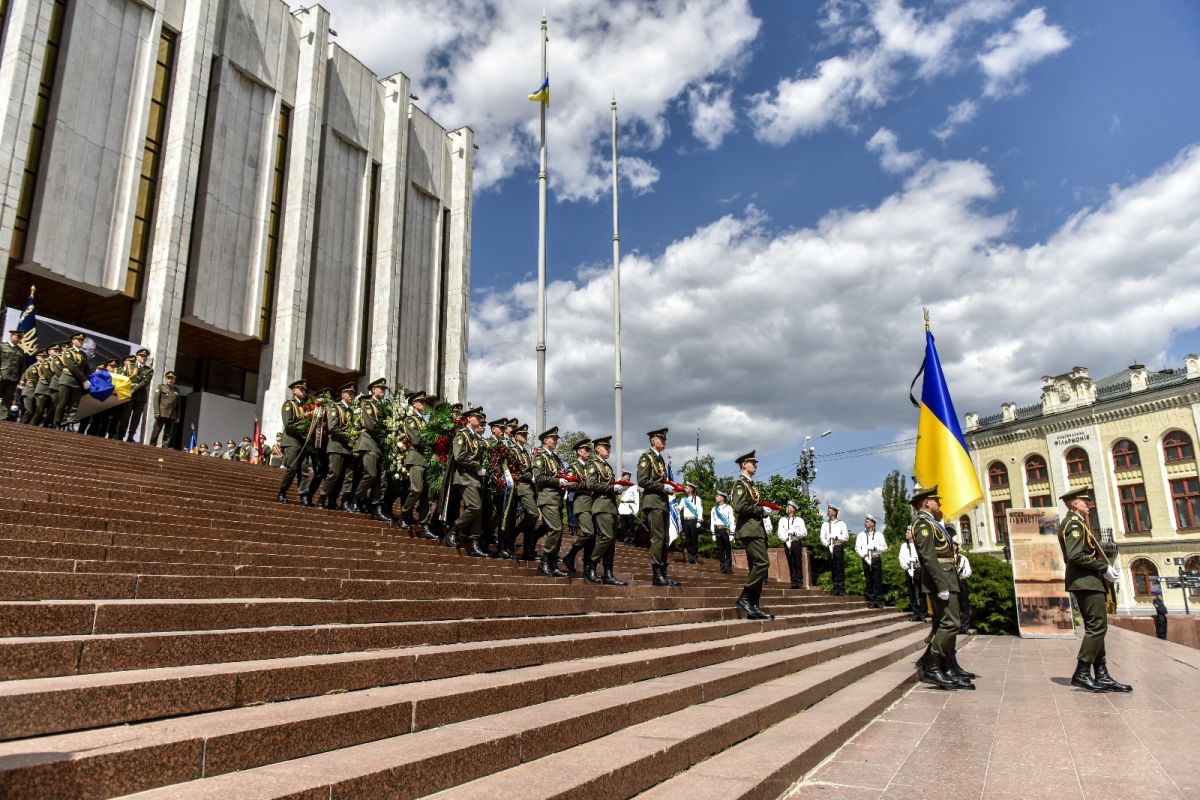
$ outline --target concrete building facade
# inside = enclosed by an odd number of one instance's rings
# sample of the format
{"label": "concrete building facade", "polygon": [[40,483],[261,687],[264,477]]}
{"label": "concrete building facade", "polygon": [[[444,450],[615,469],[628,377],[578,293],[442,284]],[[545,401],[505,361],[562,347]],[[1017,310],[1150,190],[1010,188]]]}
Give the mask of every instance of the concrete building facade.
{"label": "concrete building facade", "polygon": [[221,417],[235,416],[238,432],[257,415],[273,433],[289,382],[304,375],[315,388],[377,377],[465,401],[474,140],[470,128],[447,130],[416,106],[403,73],[380,79],[336,43],[328,12],[318,5],[292,10],[284,0],[0,0],[0,288],[7,306],[20,307],[35,283],[38,313],[150,348],[158,376],[172,368],[189,399],[188,417],[199,420],[206,395],[220,396]]}
{"label": "concrete building facade", "polygon": [[[1200,570],[1200,477],[1195,450],[1200,438],[1200,356],[1188,355],[1182,368],[1153,372],[1138,364],[1096,382],[1085,367],[1077,367],[1067,374],[1044,377],[1041,402],[1023,408],[1007,402],[995,416],[966,413],[964,431],[984,493],[984,502],[957,523],[970,530],[975,551],[1003,553],[1007,542],[1006,513],[1008,508],[1063,507],[1058,497],[1070,488],[1090,486],[1097,501],[1092,523],[1122,574],[1117,607],[1135,613],[1149,611],[1156,577],[1178,576],[1180,568]],[[1163,590],[1168,606],[1182,611],[1183,599],[1180,590]]]}

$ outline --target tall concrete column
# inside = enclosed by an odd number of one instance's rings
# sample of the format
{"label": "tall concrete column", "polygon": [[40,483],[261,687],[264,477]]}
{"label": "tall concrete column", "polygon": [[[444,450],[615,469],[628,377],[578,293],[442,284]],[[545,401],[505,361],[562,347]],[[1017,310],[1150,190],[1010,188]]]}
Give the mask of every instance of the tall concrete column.
{"label": "tall concrete column", "polygon": [[[403,287],[404,215],[408,181],[409,107],[409,78],[399,73],[384,81],[382,156],[380,164],[380,185],[377,214],[377,244],[372,285],[368,289],[371,317],[367,355],[364,373],[368,381],[383,376],[394,377],[399,358],[399,320]],[[410,387],[431,391],[434,387]]]}
{"label": "tall concrete column", "polygon": [[27,0],[10,3],[6,33],[0,58],[0,295],[3,291],[28,150],[30,134],[37,102],[38,89],[42,78],[46,48],[53,8],[53,0]]}
{"label": "tall concrete column", "polygon": [[188,0],[184,10],[184,21],[177,43],[173,85],[169,105],[169,119],[159,182],[159,194],[149,262],[143,284],[142,300],[134,308],[130,337],[151,349],[157,378],[174,368],[189,254],[215,35],[219,23],[218,4],[203,0]]}
{"label": "tall concrete column", "polygon": [[464,127],[448,133],[451,143],[451,183],[449,197],[449,228],[446,279],[444,287],[446,314],[441,322],[444,339],[444,363],[440,365],[447,399],[451,402],[467,402],[467,368],[470,292],[472,209],[472,185],[474,146],[474,137],[472,129]]}
{"label": "tall concrete column", "polygon": [[274,311],[269,346],[264,349],[259,387],[264,411],[263,430],[270,439],[282,428],[278,410],[289,395],[288,384],[299,376],[303,362],[310,276],[316,224],[316,196],[318,188],[329,35],[329,12],[315,4],[296,16],[301,24],[300,48],[285,199]]}

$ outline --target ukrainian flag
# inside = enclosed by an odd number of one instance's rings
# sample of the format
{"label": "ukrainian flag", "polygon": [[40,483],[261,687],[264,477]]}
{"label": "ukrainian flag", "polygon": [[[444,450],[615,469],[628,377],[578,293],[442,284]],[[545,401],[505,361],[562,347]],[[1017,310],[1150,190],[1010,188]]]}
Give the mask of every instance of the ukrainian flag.
{"label": "ukrainian flag", "polygon": [[548,106],[550,101],[550,92],[548,74],[539,88],[535,92],[528,95],[528,100],[535,102],[540,102]]}
{"label": "ukrainian flag", "polygon": [[34,297],[36,287],[31,286],[30,293],[25,307],[20,316],[16,329],[21,335],[20,348],[27,357],[27,361],[31,359],[38,350],[37,327],[37,320]]}
{"label": "ukrainian flag", "polygon": [[914,476],[922,486],[938,486],[943,511],[947,517],[953,517],[982,501],[982,489],[968,453],[968,449],[950,395],[940,363],[932,333],[926,328],[926,349],[922,369],[924,376],[921,399],[914,469]]}

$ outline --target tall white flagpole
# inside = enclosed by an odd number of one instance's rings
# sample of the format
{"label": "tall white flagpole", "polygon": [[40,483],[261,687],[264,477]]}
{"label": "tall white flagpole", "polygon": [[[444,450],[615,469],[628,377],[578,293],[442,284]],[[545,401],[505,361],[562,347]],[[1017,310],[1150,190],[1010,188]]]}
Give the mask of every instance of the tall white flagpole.
{"label": "tall white flagpole", "polygon": [[[545,392],[545,370],[547,319],[546,306],[546,267],[547,247],[546,243],[547,169],[546,118],[547,103],[543,100],[540,104],[540,157],[539,186],[538,302],[538,339],[536,348],[537,368],[537,390],[536,407],[537,433],[546,430]],[[548,77],[547,60],[548,25],[544,14],[541,21],[541,54],[542,82],[538,85],[544,85]]]}
{"label": "tall white flagpole", "polygon": [[620,257],[618,177],[617,114],[617,102],[614,94],[611,105],[612,115],[612,174],[613,196],[613,304],[614,308],[615,366],[614,388],[615,400],[615,452],[618,471],[624,470],[623,455],[623,429],[621,347]]}

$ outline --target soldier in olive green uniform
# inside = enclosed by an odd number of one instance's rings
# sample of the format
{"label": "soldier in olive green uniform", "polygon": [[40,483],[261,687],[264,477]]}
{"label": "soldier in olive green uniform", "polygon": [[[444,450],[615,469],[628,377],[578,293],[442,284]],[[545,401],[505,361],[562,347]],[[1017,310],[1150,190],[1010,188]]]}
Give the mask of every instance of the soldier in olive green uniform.
{"label": "soldier in olive green uniform", "polygon": [[157,446],[160,433],[164,433],[161,444],[161,448],[170,448],[172,442],[175,426],[179,420],[180,394],[174,387],[176,376],[173,371],[168,371],[164,377],[164,383],[156,388],[153,399],[153,410],[155,417],[155,424],[149,442],[150,446]]}
{"label": "soldier in olive green uniform", "polygon": [[382,508],[380,487],[380,461],[383,454],[382,443],[384,435],[382,424],[383,412],[381,402],[385,397],[387,386],[385,378],[379,378],[369,384],[370,396],[360,401],[360,411],[363,431],[355,448],[361,460],[362,477],[354,499],[359,511],[370,514],[373,518],[382,521],[391,521]]}
{"label": "soldier in olive green uniform", "polygon": [[25,353],[20,346],[22,334],[17,330],[11,330],[9,334],[9,341],[0,343],[0,421],[7,420],[10,416],[16,394],[17,386],[25,369]]}
{"label": "soldier in olive green uniform", "polygon": [[48,427],[52,424],[56,394],[55,386],[57,381],[58,361],[61,344],[54,344],[47,348],[47,355],[38,366],[38,380],[34,395],[35,407],[31,425]]}
{"label": "soldier in olive green uniform", "polygon": [[1107,629],[1107,583],[1116,583],[1120,574],[1109,562],[1096,540],[1087,521],[1092,501],[1089,488],[1082,487],[1060,496],[1069,510],[1059,525],[1058,537],[1066,566],[1065,587],[1075,599],[1084,622],[1084,635],[1078,652],[1076,669],[1071,684],[1096,692],[1106,691],[1129,692],[1132,688],[1113,679],[1106,668],[1105,639]]}
{"label": "soldier in olive green uniform", "polygon": [[307,398],[308,389],[306,379],[301,379],[288,384],[293,396],[283,402],[281,412],[283,426],[281,444],[284,456],[284,474],[277,496],[277,503],[288,503],[287,493],[299,476],[298,492],[302,502],[311,488],[311,475],[302,469],[309,453],[308,422],[303,405]]}
{"label": "soldier in olive green uniform", "polygon": [[447,534],[446,545],[457,546],[456,532],[460,533],[467,544],[467,555],[474,557],[487,557],[487,553],[481,548],[483,503],[483,481],[486,471],[483,463],[484,449],[481,433],[485,420],[483,409],[476,407],[465,412],[467,424],[456,432],[452,444],[452,486],[460,501],[459,512],[453,527]]}
{"label": "soldier in olive green uniform", "polygon": [[354,414],[353,401],[357,391],[355,383],[348,383],[339,388],[340,400],[330,406],[327,416],[329,438],[326,451],[328,461],[326,476],[320,486],[317,504],[331,510],[336,510],[339,493],[343,484],[349,463],[353,458],[353,449],[356,443],[349,440],[349,432]]}
{"label": "soldier in olive green uniform", "polygon": [[913,540],[921,566],[923,587],[933,606],[933,629],[929,638],[927,651],[918,664],[922,671],[922,680],[940,688],[957,689],[975,689],[969,674],[958,665],[956,657],[956,639],[961,623],[959,600],[960,587],[951,538],[940,521],[941,511],[937,485],[915,492],[910,502],[918,512],[913,524]]}
{"label": "soldier in olive green uniform", "polygon": [[[537,502],[536,493],[533,483],[532,456],[528,448],[528,424],[522,424],[515,428],[513,435],[513,462],[515,469],[513,476],[516,499],[522,507],[524,516],[520,527],[523,531],[522,553],[517,558],[524,561],[533,561],[538,560],[536,545],[537,540],[544,528]],[[510,547],[516,553],[515,543],[516,531],[514,530]]]}
{"label": "soldier in olive green uniform", "polygon": [[770,509],[759,505],[761,497],[753,479],[757,469],[757,458],[754,450],[734,460],[742,471],[733,488],[732,506],[735,516],[735,538],[742,543],[747,556],[749,576],[734,607],[745,613],[748,619],[761,620],[773,620],[774,616],[761,608],[760,603],[762,588],[768,575],[769,563],[766,530],[762,520],[771,513]]}
{"label": "soldier in olive green uniform", "polygon": [[532,469],[534,487],[537,491],[536,500],[538,509],[547,531],[542,544],[542,554],[539,564],[539,572],[546,577],[567,577],[568,573],[557,568],[562,534],[563,492],[569,483],[563,476],[567,467],[555,452],[559,438],[557,427],[553,427],[538,436],[543,446],[534,455]]}
{"label": "soldier in olive green uniform", "polygon": [[75,333],[71,339],[71,345],[61,355],[62,370],[59,376],[59,389],[54,412],[54,425],[57,427],[71,424],[75,422],[79,404],[91,371],[87,356],[82,349],[86,336],[82,333]]}
{"label": "soldier in olive green uniform", "polygon": [[430,397],[423,390],[408,393],[407,399],[413,411],[405,417],[403,425],[407,446],[403,463],[408,470],[409,490],[403,504],[399,523],[422,538],[437,539],[437,535],[428,530],[429,512],[428,487],[425,479],[431,448],[424,440],[423,431],[427,424],[426,409],[436,398]]}
{"label": "soldier in olive green uniform", "polygon": [[154,371],[147,361],[150,351],[142,347],[135,354],[136,363],[127,372],[130,378],[130,400],[123,408],[117,431],[117,438],[123,438],[128,442],[135,442],[138,438],[149,395],[149,387],[153,378]]}
{"label": "soldier in olive green uniform", "polygon": [[36,410],[36,391],[39,381],[39,367],[45,358],[46,353],[43,349],[35,354],[35,362],[25,369],[21,379],[20,394],[22,408],[21,421],[26,424],[32,424]]}
{"label": "soldier in olive green uniform", "polygon": [[574,575],[578,572],[574,563],[577,553],[583,551],[585,579],[592,583],[600,583],[592,557],[592,551],[595,541],[595,532],[592,516],[592,494],[587,482],[586,474],[592,454],[592,443],[590,439],[584,438],[575,444],[577,461],[569,466],[567,473],[571,478],[575,479],[570,488],[574,493],[574,507],[579,533],[563,561],[566,573]]}
{"label": "soldier in olive green uniform", "polygon": [[618,580],[613,573],[615,561],[615,523],[618,510],[616,498],[619,493],[618,487],[614,486],[614,470],[607,462],[611,449],[611,436],[607,435],[593,439],[594,457],[588,461],[585,473],[585,485],[591,494],[591,522],[596,535],[591,557],[593,567],[597,569],[603,564],[603,572],[599,581],[606,585],[628,585],[625,581]]}
{"label": "soldier in olive green uniform", "polygon": [[668,524],[670,487],[666,483],[668,476],[666,463],[661,453],[665,448],[668,429],[663,428],[647,433],[651,445],[640,457],[638,462],[637,481],[643,492],[641,503],[649,526],[651,539],[650,554],[653,576],[653,586],[681,586],[679,582],[673,580],[667,575]]}

